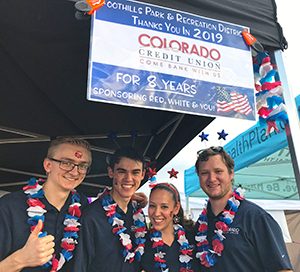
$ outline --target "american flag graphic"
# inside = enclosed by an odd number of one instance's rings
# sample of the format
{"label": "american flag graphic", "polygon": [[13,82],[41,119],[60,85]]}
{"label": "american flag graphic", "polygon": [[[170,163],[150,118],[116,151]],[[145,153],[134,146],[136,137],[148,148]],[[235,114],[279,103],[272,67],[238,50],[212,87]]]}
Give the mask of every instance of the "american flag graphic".
{"label": "american flag graphic", "polygon": [[217,111],[220,112],[228,112],[233,111],[246,115],[250,114],[252,111],[252,109],[249,103],[247,95],[242,95],[234,91],[229,93],[227,91],[223,90],[219,90],[217,94],[218,97],[217,102]]}

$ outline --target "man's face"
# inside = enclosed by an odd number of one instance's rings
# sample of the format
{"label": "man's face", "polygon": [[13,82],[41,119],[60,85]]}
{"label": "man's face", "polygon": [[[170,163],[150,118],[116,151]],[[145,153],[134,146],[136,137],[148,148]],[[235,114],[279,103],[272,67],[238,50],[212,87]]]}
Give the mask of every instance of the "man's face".
{"label": "man's face", "polygon": [[231,196],[232,186],[232,182],[234,174],[229,172],[223,160],[222,159],[221,155],[213,155],[215,156],[210,156],[208,160],[200,162],[199,166],[199,170],[198,174],[200,179],[200,185],[204,192],[208,195],[210,199],[215,200],[224,198],[228,198]]}
{"label": "man's face", "polygon": [[141,182],[144,177],[145,173],[142,162],[133,160],[125,157],[122,157],[120,162],[115,164],[113,169],[109,167],[108,170],[108,176],[112,179],[113,187],[113,196],[115,200],[119,199],[128,201],[140,186]]}
{"label": "man's face", "polygon": [[86,149],[80,146],[69,144],[62,144],[54,149],[51,159],[47,158],[44,161],[44,167],[48,175],[47,182],[52,184],[50,185],[55,187],[59,191],[70,191],[77,187],[84,179],[87,173],[79,173],[77,165],[71,170],[69,171],[61,169],[63,168],[57,160],[62,161],[67,164],[68,162],[78,164],[86,165],[90,165],[91,161],[90,154]]}

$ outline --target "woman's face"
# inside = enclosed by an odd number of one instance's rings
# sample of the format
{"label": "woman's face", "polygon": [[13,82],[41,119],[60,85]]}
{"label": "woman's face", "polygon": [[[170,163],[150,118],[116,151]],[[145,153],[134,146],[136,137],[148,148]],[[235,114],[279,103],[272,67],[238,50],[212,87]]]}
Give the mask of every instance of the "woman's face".
{"label": "woman's face", "polygon": [[156,189],[151,193],[149,201],[148,215],[150,219],[152,226],[157,230],[162,232],[169,231],[173,232],[173,217],[178,214],[180,208],[180,204],[175,202],[172,193],[166,190],[162,189]]}

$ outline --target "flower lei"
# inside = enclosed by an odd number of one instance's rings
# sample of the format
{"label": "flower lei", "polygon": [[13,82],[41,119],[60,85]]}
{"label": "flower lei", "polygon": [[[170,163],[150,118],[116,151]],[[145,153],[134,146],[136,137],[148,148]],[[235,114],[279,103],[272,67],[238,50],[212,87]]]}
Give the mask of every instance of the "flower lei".
{"label": "flower lei", "polygon": [[[191,268],[191,263],[192,257],[193,247],[189,245],[189,243],[186,237],[184,228],[178,224],[174,224],[174,228],[175,236],[177,237],[177,241],[180,245],[179,253],[179,260],[181,264],[179,272],[194,272]],[[151,228],[150,234],[150,238],[153,243],[152,248],[156,249],[156,253],[154,255],[155,268],[157,268],[163,272],[168,272],[169,269],[164,258],[166,253],[164,253],[162,249],[164,244],[161,232]]]}
{"label": "flower lei", "polygon": [[[224,249],[223,240],[227,237],[223,236],[228,232],[229,228],[233,221],[240,204],[240,200],[244,200],[243,193],[243,189],[237,188],[233,193],[232,197],[228,200],[227,204],[215,225],[216,230],[214,230],[215,235],[212,238],[212,249],[210,249],[208,240],[207,239],[208,224],[207,215],[207,203],[198,219],[199,226],[198,227],[198,231],[195,237],[196,243],[196,258],[200,258],[199,259],[202,265],[206,267],[210,267],[214,266],[217,260],[217,256],[221,256]],[[225,208],[228,207],[228,209]]]}
{"label": "flower lei", "polygon": [[108,218],[108,222],[112,225],[112,232],[117,235],[118,235],[124,250],[122,250],[122,254],[124,258],[124,262],[132,263],[134,260],[139,261],[141,260],[141,257],[144,253],[146,229],[146,225],[144,215],[141,208],[139,210],[137,207],[137,203],[135,202],[132,203],[133,209],[133,232],[134,232],[136,248],[133,248],[132,242],[129,234],[126,233],[127,228],[124,226],[124,222],[121,218],[121,216],[116,210],[118,205],[114,201],[110,194],[110,191],[107,187],[101,195],[102,200],[101,201],[102,206]]}
{"label": "flower lei", "polygon": [[[68,209],[68,214],[66,214],[63,224],[65,225],[63,236],[61,240],[61,245],[62,250],[59,254],[59,258],[60,259],[56,258],[56,253],[53,254],[53,258],[45,264],[44,263],[43,268],[47,268],[51,267],[51,272],[57,271],[61,269],[65,262],[68,262],[73,256],[73,252],[77,243],[79,227],[80,226],[79,219],[81,215],[80,205],[80,196],[74,189],[71,193],[71,203]],[[44,191],[42,185],[39,184],[45,181],[41,179],[30,178],[28,185],[23,187],[24,193],[28,195],[27,203],[29,207],[28,207],[27,211],[29,218],[27,221],[31,227],[32,232],[40,219],[44,223],[45,219],[44,215],[47,211],[44,204],[39,200],[44,198]],[[43,237],[47,235],[48,232],[42,231],[39,233],[39,237]]]}

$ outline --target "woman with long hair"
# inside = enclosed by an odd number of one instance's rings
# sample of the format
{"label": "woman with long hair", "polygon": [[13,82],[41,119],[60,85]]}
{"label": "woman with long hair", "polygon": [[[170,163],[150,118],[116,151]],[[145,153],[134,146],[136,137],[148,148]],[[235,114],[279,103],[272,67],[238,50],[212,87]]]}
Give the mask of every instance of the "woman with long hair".
{"label": "woman with long hair", "polygon": [[145,252],[142,258],[142,270],[148,272],[168,271],[171,272],[193,272],[193,246],[191,246],[187,238],[187,234],[185,228],[187,222],[184,218],[183,210],[181,206],[179,192],[173,184],[167,183],[158,183],[152,188],[149,199],[148,215],[151,223],[151,227],[147,237],[145,248]]}

